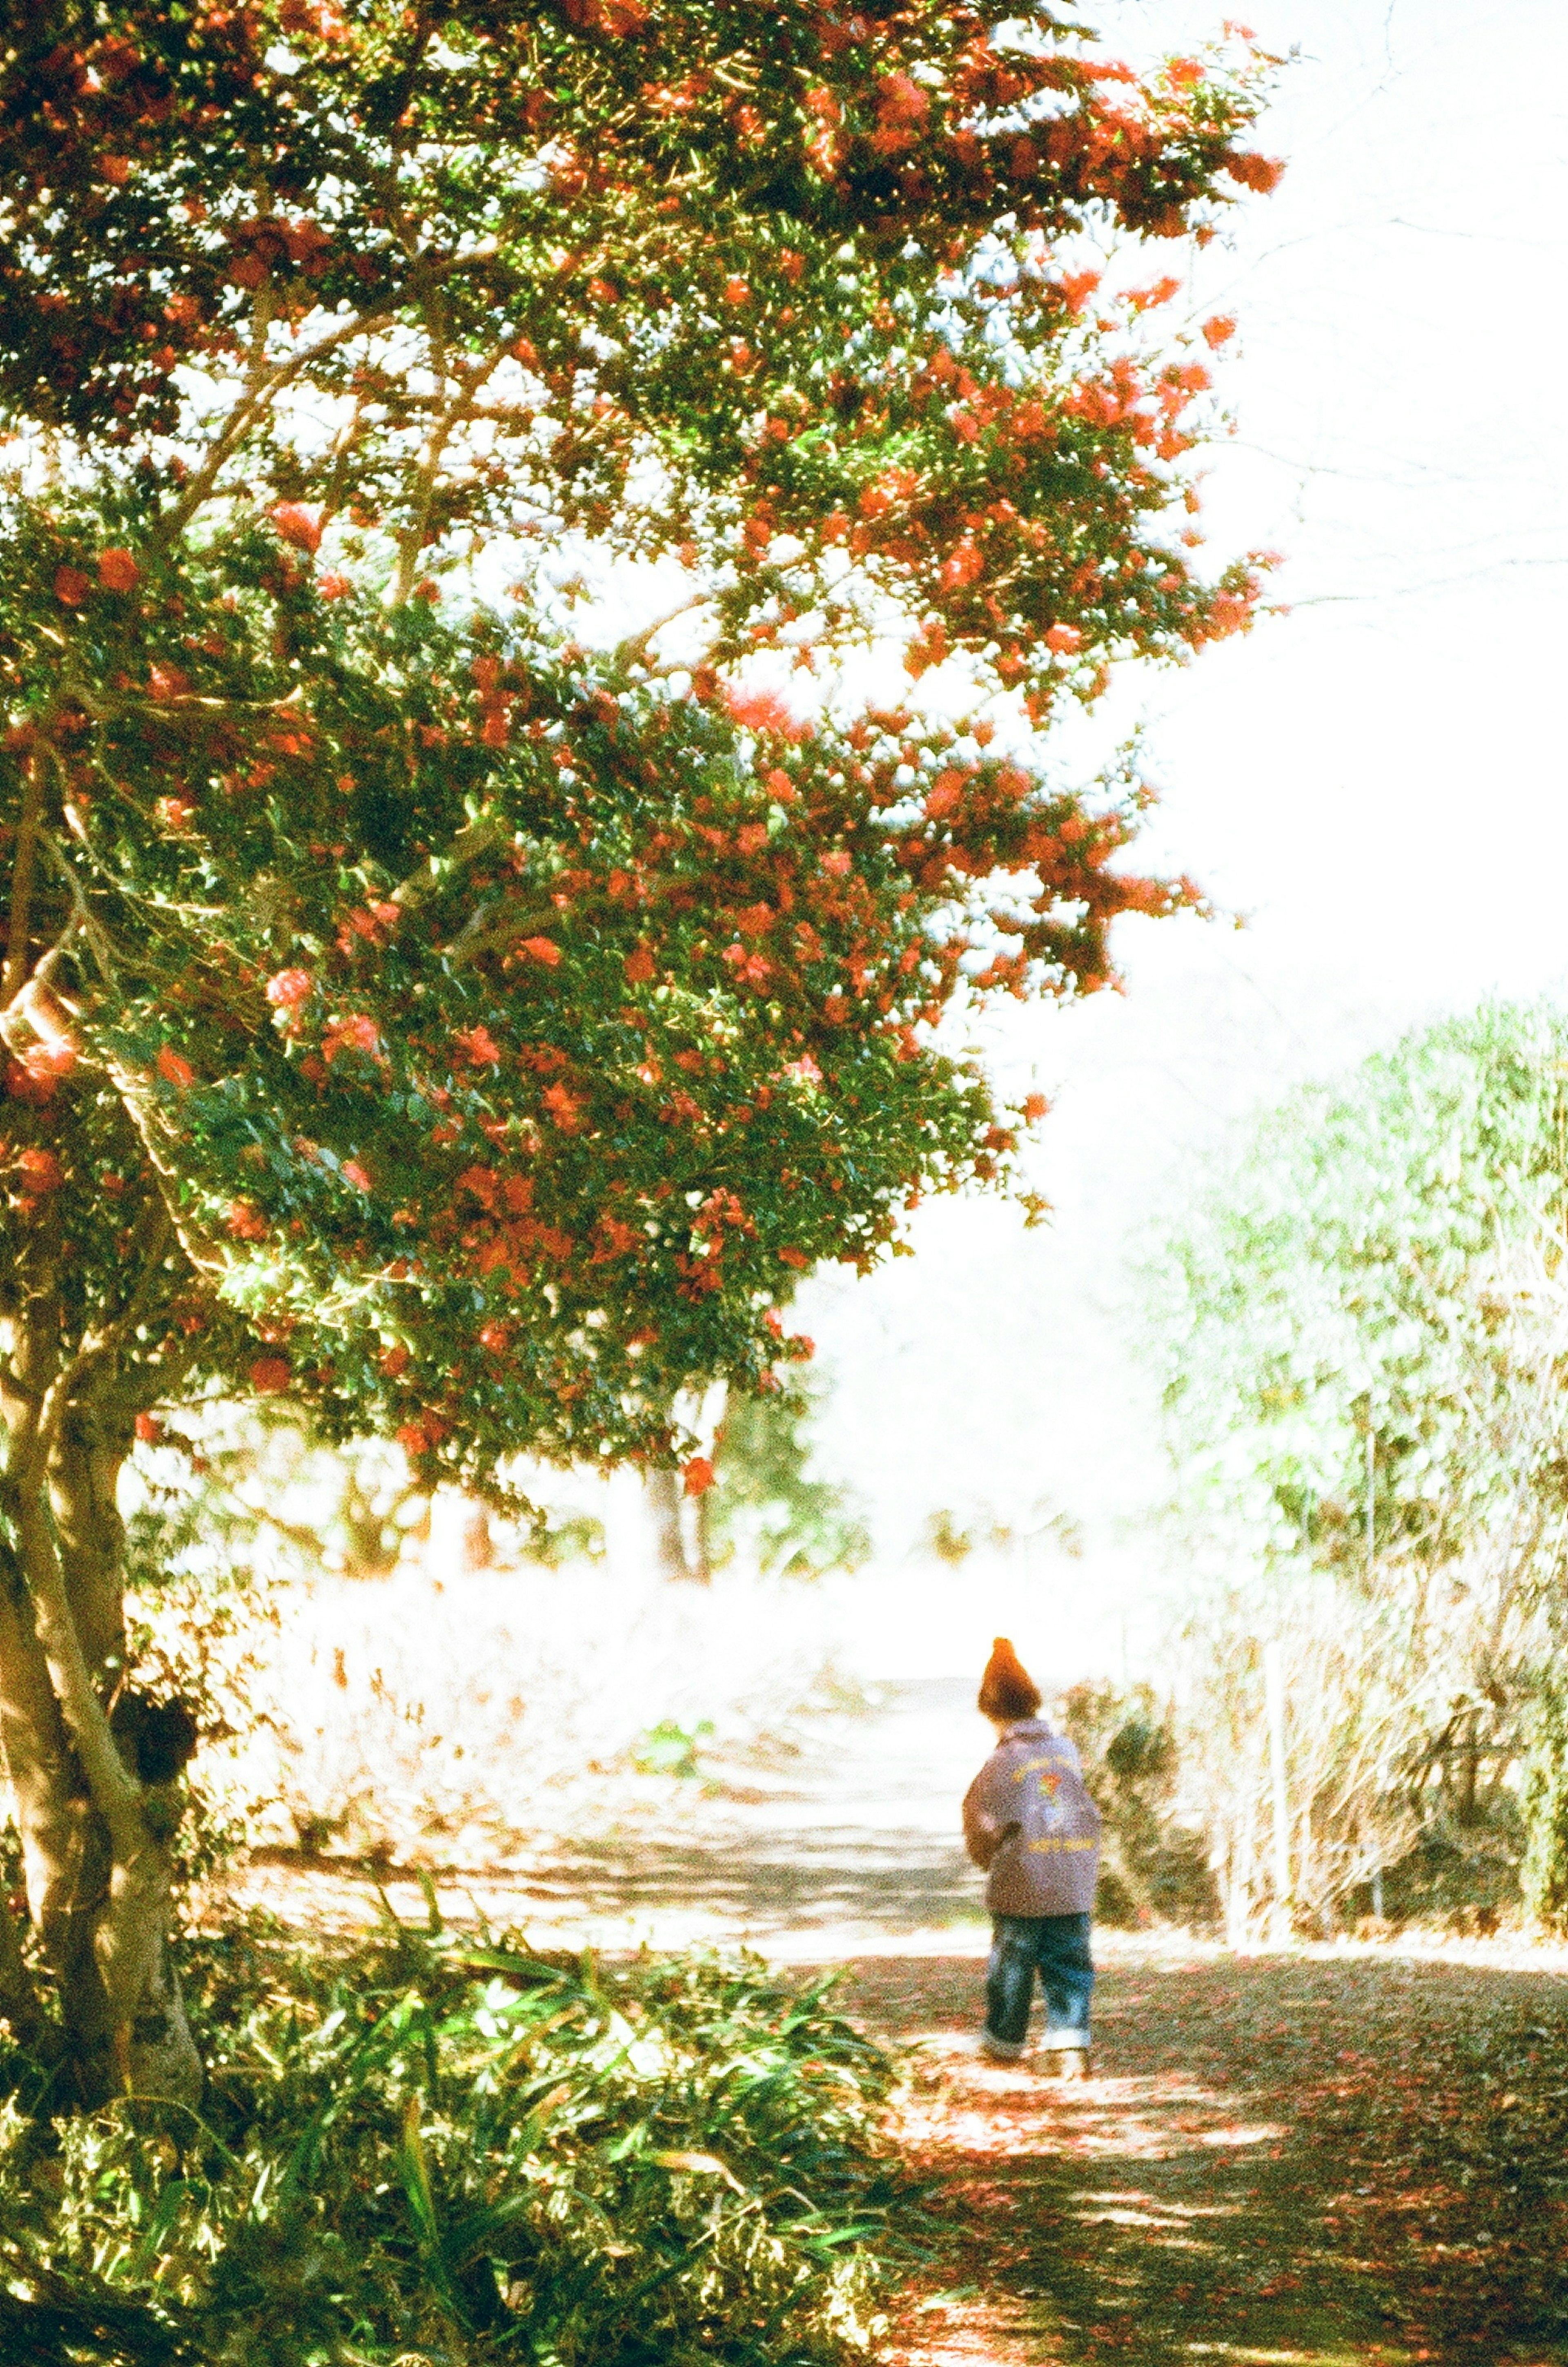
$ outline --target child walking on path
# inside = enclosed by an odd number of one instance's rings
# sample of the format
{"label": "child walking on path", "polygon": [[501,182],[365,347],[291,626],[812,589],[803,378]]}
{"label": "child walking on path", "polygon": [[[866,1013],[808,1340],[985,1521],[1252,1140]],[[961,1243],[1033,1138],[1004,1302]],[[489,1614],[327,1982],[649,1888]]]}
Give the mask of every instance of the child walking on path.
{"label": "child walking on path", "polygon": [[968,1789],[962,1812],[969,1857],[988,1873],[987,1898],[994,1920],[982,2052],[997,2060],[1016,2061],[1023,2055],[1037,1972],[1046,2002],[1043,2047],[1063,2077],[1083,2077],[1089,2070],[1090,1999],[1094,1982],[1090,1934],[1099,1862],[1100,1815],[1085,1788],[1076,1746],[1040,1716],[1041,1695],[1006,1638],[998,1637],[982,1682],[977,1706],[998,1730],[998,1746]]}

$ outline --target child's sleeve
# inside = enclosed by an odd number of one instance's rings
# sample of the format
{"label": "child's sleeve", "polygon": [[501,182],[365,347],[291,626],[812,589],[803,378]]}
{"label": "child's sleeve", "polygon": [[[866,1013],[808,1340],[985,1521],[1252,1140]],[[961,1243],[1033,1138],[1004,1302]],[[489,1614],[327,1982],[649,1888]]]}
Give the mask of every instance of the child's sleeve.
{"label": "child's sleeve", "polygon": [[971,1784],[963,1803],[963,1820],[966,1852],[974,1863],[983,1870],[987,1870],[1004,1836],[1004,1828],[991,1813],[994,1761],[988,1761]]}

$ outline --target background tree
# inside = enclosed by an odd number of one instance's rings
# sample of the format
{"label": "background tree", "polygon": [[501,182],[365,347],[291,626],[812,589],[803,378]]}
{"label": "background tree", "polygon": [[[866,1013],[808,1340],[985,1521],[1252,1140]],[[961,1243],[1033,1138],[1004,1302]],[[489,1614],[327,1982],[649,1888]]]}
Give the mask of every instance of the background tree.
{"label": "background tree", "polygon": [[[49,0],[11,17],[0,77],[0,399],[14,435],[0,563],[6,878],[2,1029],[9,1048],[0,1718],[39,1926],[83,2090],[197,2087],[163,1931],[176,1772],[115,1738],[127,1670],[115,1478],[141,1420],[212,1393],[289,1393],[321,1436],[395,1435],[423,1478],[491,1488],[506,1456],[680,1459],[667,1408],[718,1376],[750,1388],[792,1353],[779,1309],[818,1258],[873,1263],[920,1193],[1004,1176],[1018,1119],[932,1033],[953,1001],[1103,984],[1111,920],[1191,901],[1190,889],[1116,867],[1147,798],[1130,768],[1092,785],[1054,777],[1016,728],[1099,693],[1118,657],[1177,658],[1248,621],[1257,571],[1196,572],[1187,467],[1226,321],[1161,332],[1174,276],[1114,298],[1075,264],[1078,232],[1206,237],[1237,188],[1270,187],[1278,168],[1245,145],[1258,75],[1245,44],[1138,77],[1043,8],[569,0],[518,6],[289,0],[233,11]],[[759,651],[820,671],[898,620],[912,675],[951,656],[972,694],[962,725],[831,699],[808,719],[749,667]],[[674,572],[682,619],[592,651],[577,640],[545,562],[565,546]]]}
{"label": "background tree", "polygon": [[1194,1615],[1190,1664],[1191,1744],[1239,1923],[1269,1888],[1273,1848],[1259,1644],[1280,1639],[1290,1671],[1293,1887],[1302,1911],[1319,1914],[1423,1839],[1489,1861],[1510,1888],[1522,1715],[1561,1657],[1568,1527],[1568,1296],[1562,1263],[1568,1231],[1568,1021],[1555,1009],[1496,1007],[1423,1031],[1337,1082],[1306,1089],[1262,1124],[1169,1244],[1159,1294],[1167,1400],[1186,1518],[1217,1580]]}
{"label": "background tree", "polygon": [[870,1557],[872,1538],[842,1488],[817,1468],[814,1433],[829,1393],[795,1371],[767,1393],[731,1396],[716,1436],[716,1484],[699,1501],[709,1508],[706,1544],[710,1565],[720,1567],[739,1551],[750,1557],[762,1571],[802,1579],[816,1579],[837,1569],[855,1569]]}

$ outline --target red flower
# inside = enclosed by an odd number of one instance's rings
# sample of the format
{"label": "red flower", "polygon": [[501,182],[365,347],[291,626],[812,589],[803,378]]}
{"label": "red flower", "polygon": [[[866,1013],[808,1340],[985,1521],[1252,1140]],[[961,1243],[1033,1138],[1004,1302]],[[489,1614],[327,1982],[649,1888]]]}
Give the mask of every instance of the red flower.
{"label": "red flower", "polygon": [[1284,161],[1269,158],[1258,153],[1247,152],[1231,155],[1223,160],[1222,168],[1235,182],[1260,193],[1269,193],[1277,186],[1285,169]]}
{"label": "red flower", "polygon": [[706,1492],[715,1483],[716,1475],[710,1458],[699,1455],[690,1459],[682,1467],[683,1490],[688,1496],[695,1498]]}
{"label": "red flower", "polygon": [[333,601],[350,595],[354,589],[353,580],[342,572],[333,570],[324,572],[318,580],[318,591],[322,600]]}
{"label": "red flower", "polygon": [[869,518],[881,516],[898,504],[908,501],[917,489],[919,480],[913,471],[905,467],[896,466],[884,471],[880,477],[863,489],[858,505],[863,515]]}
{"label": "red flower", "polygon": [[1079,273],[1066,275],[1060,284],[1062,294],[1075,318],[1081,311],[1088,299],[1100,286],[1101,274],[1094,270],[1086,270]]}
{"label": "red flower", "polygon": [[906,74],[897,72],[885,76],[877,87],[876,100],[879,121],[885,126],[919,125],[925,121],[930,113],[931,102],[929,96]]}
{"label": "red flower", "polygon": [[22,1175],[29,1189],[34,1192],[43,1192],[59,1188],[63,1184],[64,1177],[56,1154],[49,1149],[29,1147],[20,1150],[18,1161]]}
{"label": "red flower", "polygon": [[73,607],[79,606],[86,598],[91,589],[90,580],[79,570],[69,565],[62,565],[56,572],[53,585],[55,595],[63,605]]}
{"label": "red flower", "polygon": [[490,1033],[483,1025],[477,1025],[469,1030],[457,1032],[453,1040],[466,1060],[473,1066],[500,1066],[502,1054]]}
{"label": "red flower", "polygon": [[1081,629],[1076,627],[1058,623],[1051,627],[1043,637],[1046,647],[1057,653],[1069,653],[1077,651],[1082,646],[1083,637]]}
{"label": "red flower", "polygon": [[624,965],[625,977],[629,983],[637,984],[650,981],[656,973],[653,957],[646,947],[639,947],[626,958]]}
{"label": "red flower", "polygon": [[341,1172],[344,1179],[359,1191],[368,1194],[373,1189],[371,1180],[363,1166],[355,1160],[343,1161]]}
{"label": "red flower", "polygon": [[366,1014],[342,1014],[333,1021],[323,1035],[321,1045],[322,1057],[330,1066],[340,1051],[351,1048],[373,1058],[379,1058],[380,1039],[375,1022]]}
{"label": "red flower", "polygon": [[28,1048],[17,1059],[8,1065],[7,1086],[17,1097],[41,1104],[51,1098],[57,1082],[73,1071],[76,1064],[76,1052],[70,1043],[62,1038],[38,1042]]}
{"label": "red flower", "polygon": [[110,548],[104,550],[98,555],[97,567],[100,584],[112,591],[128,593],[134,589],[139,580],[140,571],[130,552],[123,548]]}
{"label": "red flower", "polygon": [[282,970],[270,979],[265,989],[266,999],[276,1006],[293,1013],[310,996],[314,982],[310,973],[301,968],[294,968]]}
{"label": "red flower", "polygon": [[313,556],[320,545],[322,529],[319,515],[301,504],[284,502],[275,505],[269,513],[271,521],[282,540]]}
{"label": "red flower", "polygon": [[417,1459],[428,1451],[430,1442],[423,1428],[417,1422],[410,1422],[401,1426],[395,1434],[397,1442],[410,1457]]}
{"label": "red flower", "polygon": [[1237,324],[1235,315],[1215,315],[1202,324],[1202,334],[1211,348],[1218,348],[1235,334]]}
{"label": "red flower", "polygon": [[239,1199],[231,1203],[227,1214],[227,1229],[231,1236],[238,1240],[259,1240],[265,1239],[267,1231],[266,1222],[250,1202]]}
{"label": "red flower", "polygon": [[194,1070],[189,1063],[170,1047],[165,1045],[159,1050],[156,1066],[158,1074],[182,1091],[188,1088],[194,1081]]}
{"label": "red flower", "polygon": [[277,1393],[288,1387],[293,1376],[288,1360],[279,1355],[265,1355],[254,1360],[250,1366],[250,1379],[254,1389],[261,1394]]}
{"label": "red flower", "polygon": [[743,728],[757,732],[773,731],[787,736],[794,736],[801,727],[783,699],[774,692],[765,689],[746,690],[733,685],[727,687],[724,696],[725,706],[731,719]]}
{"label": "red flower", "polygon": [[135,1418],[134,1428],[137,1438],[143,1444],[155,1444],[161,1441],[163,1434],[163,1426],[155,1417],[147,1412],[141,1412]]}
{"label": "red flower", "polygon": [[546,1088],[541,1097],[555,1124],[567,1133],[573,1133],[580,1129],[581,1103],[564,1084],[557,1083]]}
{"label": "red flower", "polygon": [[552,968],[558,966],[561,959],[560,948],[550,939],[541,936],[533,936],[523,940],[523,950],[542,965]]}

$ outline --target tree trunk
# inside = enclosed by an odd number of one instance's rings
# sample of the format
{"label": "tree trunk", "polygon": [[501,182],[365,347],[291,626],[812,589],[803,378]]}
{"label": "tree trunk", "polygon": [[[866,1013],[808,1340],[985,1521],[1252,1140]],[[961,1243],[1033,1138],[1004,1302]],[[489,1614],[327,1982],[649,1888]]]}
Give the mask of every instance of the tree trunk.
{"label": "tree trunk", "polygon": [[645,1483],[654,1520],[657,1559],[661,1576],[670,1581],[690,1581],[695,1576],[689,1561],[682,1521],[682,1501],[676,1474],[669,1469],[657,1468],[647,1472]]}
{"label": "tree trunk", "polygon": [[[145,1781],[118,1749],[108,1713],[125,1677],[120,1527],[114,1489],[131,1425],[107,1424],[86,1392],[56,1413],[52,1436],[41,1421],[14,1421],[5,1499],[18,1545],[0,1557],[0,1732],[21,1831],[28,1908],[54,1982],[78,2098],[91,2106],[119,2091],[198,2102],[204,2082],[168,1944],[174,1870],[171,1842],[181,1806],[175,1781]],[[25,2044],[28,2000],[6,2016]],[[0,1991],[8,1986],[0,1949]]]}
{"label": "tree trunk", "polygon": [[711,1490],[705,1490],[694,1501],[694,1550],[691,1575],[695,1582],[709,1587],[712,1582],[712,1543]]}

